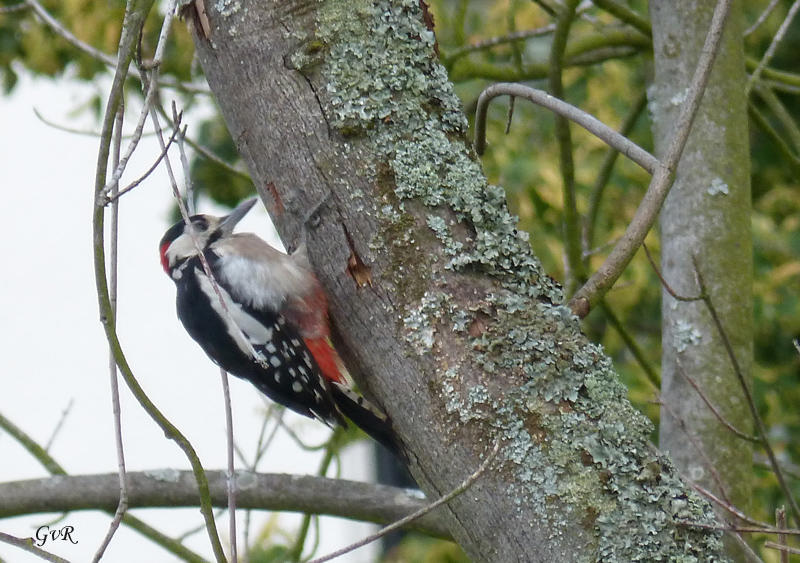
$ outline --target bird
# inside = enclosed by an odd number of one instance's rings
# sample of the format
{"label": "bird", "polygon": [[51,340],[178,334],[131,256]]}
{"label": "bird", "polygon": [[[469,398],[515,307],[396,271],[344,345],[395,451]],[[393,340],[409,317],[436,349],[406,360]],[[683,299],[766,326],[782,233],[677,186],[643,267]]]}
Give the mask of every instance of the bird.
{"label": "bird", "polygon": [[281,252],[253,233],[233,233],[236,226],[258,201],[255,197],[241,202],[226,216],[198,214],[177,222],[166,231],[158,245],[163,271],[175,282],[177,315],[186,330],[214,363],[232,375],[248,381],[270,399],[302,415],[319,420],[330,427],[347,425],[347,418],[399,457],[403,457],[388,416],[355,391],[343,361],[331,343],[329,314],[326,295],[310,263],[304,242],[290,254]]}

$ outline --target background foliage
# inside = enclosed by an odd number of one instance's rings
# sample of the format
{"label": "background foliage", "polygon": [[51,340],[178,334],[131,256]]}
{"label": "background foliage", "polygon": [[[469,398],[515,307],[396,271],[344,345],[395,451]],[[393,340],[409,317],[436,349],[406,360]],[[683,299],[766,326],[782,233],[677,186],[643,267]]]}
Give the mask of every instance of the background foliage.
{"label": "background foliage", "polygon": [[[800,356],[791,343],[800,333],[800,128],[797,123],[800,88],[800,23],[793,24],[769,65],[778,71],[763,74],[776,93],[769,96],[756,88],[751,96],[750,137],[752,152],[753,235],[755,256],[755,391],[760,411],[771,428],[772,442],[794,474],[795,492],[800,496],[800,409]],[[441,60],[447,68],[469,116],[473,113],[481,89],[496,81],[520,81],[545,89],[555,1],[498,0],[494,1],[434,0],[432,5]],[[630,138],[652,151],[650,124],[644,100],[653,65],[646,20],[647,1],[611,2],[623,6],[640,18],[623,21],[605,10],[585,2],[569,37],[565,78],[566,99],[614,127],[631,120]],[[490,181],[503,186],[536,252],[554,279],[563,280],[562,193],[552,116],[546,111],[518,100],[507,134],[507,102],[497,100],[490,108],[487,137],[490,146],[482,161]],[[629,388],[632,401],[658,423],[657,392],[645,372],[659,373],[661,285],[641,251],[606,298],[608,308],[595,310],[585,321],[585,331],[604,345]],[[596,183],[608,150],[602,142],[574,126],[573,137],[579,211],[585,216],[597,208],[586,258],[589,272],[596,268],[631,219],[650,177],[625,158],[618,159],[602,192]],[[67,43],[20,3],[5,1],[1,6],[12,9],[0,15],[0,78],[6,93],[13,89],[19,72],[28,72],[62,79],[100,82],[109,75],[105,65]],[[109,54],[115,53],[125,3],[120,0],[47,0],[41,4],[66,28],[83,41]],[[193,60],[193,45],[185,24],[176,22],[161,73],[171,85],[168,100],[176,97],[185,108],[210,103],[210,94],[196,91],[203,81]],[[203,157],[195,156],[191,164],[195,189],[229,206],[254,191],[248,180]],[[235,147],[218,115],[194,126],[195,140],[233,166],[238,165]],[[769,45],[792,3],[782,0],[763,24],[744,38],[750,72]],[[771,522],[781,497],[770,472],[761,469],[758,456],[754,462],[758,483],[753,518]],[[454,561],[460,557],[454,549],[426,540],[399,547],[393,560]],[[162,16],[152,12],[140,43],[144,60],[155,46]],[[744,2],[745,29],[758,19],[767,2]],[[102,93],[95,95],[75,110],[100,112]],[[269,561],[281,556],[274,549],[261,549],[253,560]],[[658,232],[652,232],[646,241],[654,255],[658,255]],[[141,86],[131,77],[128,92],[141,93]],[[635,354],[618,327],[637,345]],[[513,36],[530,30],[541,30],[526,37]]]}

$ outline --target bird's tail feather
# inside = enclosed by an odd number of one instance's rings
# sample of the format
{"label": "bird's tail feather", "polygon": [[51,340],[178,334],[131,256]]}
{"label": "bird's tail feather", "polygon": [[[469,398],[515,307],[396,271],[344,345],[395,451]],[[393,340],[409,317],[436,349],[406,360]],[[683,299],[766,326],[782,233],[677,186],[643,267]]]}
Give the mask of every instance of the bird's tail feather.
{"label": "bird's tail feather", "polygon": [[403,461],[407,459],[392,429],[392,425],[388,417],[363,397],[343,385],[333,382],[330,386],[334,401],[341,412],[343,414],[371,437],[386,447],[396,456]]}

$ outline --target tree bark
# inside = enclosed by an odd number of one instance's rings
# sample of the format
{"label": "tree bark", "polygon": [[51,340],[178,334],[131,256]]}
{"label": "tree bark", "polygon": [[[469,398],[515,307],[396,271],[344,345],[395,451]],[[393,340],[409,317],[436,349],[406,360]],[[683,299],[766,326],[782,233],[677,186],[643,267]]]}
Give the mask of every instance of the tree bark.
{"label": "tree bark", "polygon": [[306,223],[309,254],[328,295],[341,351],[359,383],[384,407],[408,453],[411,471],[431,499],[448,492],[475,470],[497,441],[502,445],[496,461],[474,486],[449,504],[445,515],[452,535],[475,561],[659,560],[694,556],[706,561],[719,559],[719,534],[684,524],[688,521],[714,525],[711,508],[683,485],[669,461],[647,444],[652,425],[630,406],[607,358],[581,334],[578,321],[562,304],[561,290],[544,272],[507,209],[503,189],[488,185],[466,141],[467,122],[434,50],[434,40],[418,0],[359,2],[206,2],[211,26],[210,39],[196,38],[199,59],[231,133],[284,240],[294,244]]}
{"label": "tree bark", "polygon": [[[661,211],[662,271],[667,282],[681,296],[696,296],[700,292],[693,264],[695,260],[747,382],[751,383],[752,343],[752,254],[750,222],[751,210],[748,130],[745,89],[746,79],[741,28],[741,2],[733,5],[711,77],[676,174],[676,179]],[[736,436],[719,421],[688,380],[692,379],[728,422],[747,434],[753,434],[753,424],[740,384],[714,321],[703,301],[688,302],[675,300],[665,289],[662,302],[662,403],[659,446],[670,454],[678,467],[691,479],[745,512],[749,510],[752,486],[752,444]],[[680,106],[681,96],[690,81],[716,1],[656,0],[651,2],[656,77],[649,92],[657,152],[663,149]]]}

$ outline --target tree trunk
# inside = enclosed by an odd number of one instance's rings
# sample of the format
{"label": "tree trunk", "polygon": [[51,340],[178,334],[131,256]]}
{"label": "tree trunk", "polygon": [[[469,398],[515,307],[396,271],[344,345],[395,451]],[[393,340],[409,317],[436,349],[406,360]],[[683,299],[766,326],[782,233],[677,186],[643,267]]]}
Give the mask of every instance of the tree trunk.
{"label": "tree trunk", "polygon": [[[661,212],[662,272],[669,285],[681,296],[696,296],[701,292],[694,272],[694,259],[746,379],[750,383],[752,356],[752,255],[750,221],[751,214],[749,152],[745,86],[746,80],[741,29],[741,3],[734,3],[717,59],[691,134],[676,173],[676,179]],[[719,333],[703,301],[677,301],[664,290],[662,306],[663,351],[660,444],[687,477],[748,513],[752,482],[752,444],[737,437],[719,421],[687,379],[691,378],[726,419],[744,432],[752,435],[752,422],[742,390]],[[663,150],[680,107],[681,96],[691,80],[716,1],[656,0],[651,2],[656,76],[650,94],[657,151]]]}
{"label": "tree trunk", "polygon": [[233,137],[284,240],[295,243],[307,216],[309,254],[329,297],[341,351],[360,384],[385,408],[408,452],[412,473],[431,499],[448,492],[473,472],[498,441],[501,453],[477,483],[447,506],[448,529],[475,561],[657,560],[693,556],[706,561],[717,559],[720,547],[718,533],[677,523],[688,521],[714,525],[711,508],[683,485],[670,463],[646,442],[652,425],[630,406],[607,358],[581,334],[578,321],[562,304],[561,289],[546,276],[507,208],[503,189],[488,185],[466,141],[467,123],[435,51],[419,0],[360,2],[206,2],[211,25],[211,39],[196,39],[200,60]]}

